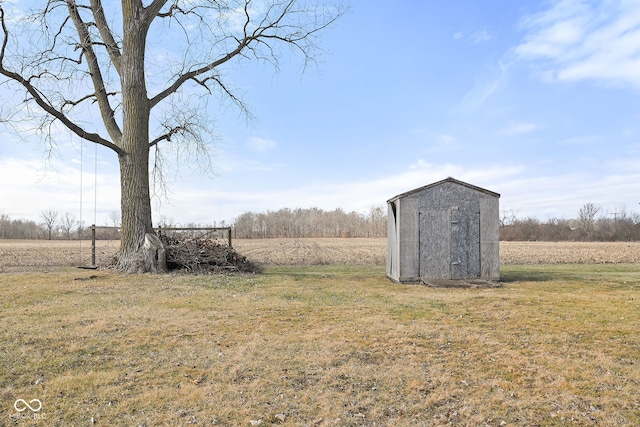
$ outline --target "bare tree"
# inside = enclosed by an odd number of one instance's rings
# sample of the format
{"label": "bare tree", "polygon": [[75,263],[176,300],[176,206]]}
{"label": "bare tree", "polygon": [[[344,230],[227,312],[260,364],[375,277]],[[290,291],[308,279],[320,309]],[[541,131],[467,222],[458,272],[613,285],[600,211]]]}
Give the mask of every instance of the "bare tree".
{"label": "bare tree", "polygon": [[[120,166],[122,231],[118,270],[141,273],[150,269],[144,244],[146,234],[153,234],[150,195],[150,176],[162,184],[167,158],[165,150],[171,150],[179,156],[186,153],[206,168],[208,164],[208,125],[213,120],[203,116],[202,97],[213,95],[250,115],[249,109],[241,98],[222,77],[229,67],[243,61],[257,61],[273,65],[277,71],[283,47],[300,53],[306,67],[320,52],[317,42],[319,34],[346,12],[344,6],[321,5],[317,0],[144,0],[43,0],[38,11],[28,15],[0,2],[0,74],[5,77],[4,84],[23,94],[23,101],[17,103],[15,109],[2,109],[0,121],[30,123],[39,118],[37,129],[43,132],[51,147],[55,145],[53,134],[62,125],[82,139],[110,148],[118,157]],[[88,112],[103,119],[99,125],[93,125]],[[150,159],[154,160],[150,175]]]}
{"label": "bare tree", "polygon": [[386,211],[383,206],[370,207],[369,224],[370,229],[368,235],[371,237],[378,237],[386,235],[387,218]]}
{"label": "bare tree", "polygon": [[579,217],[580,228],[583,234],[586,239],[591,239],[593,233],[595,229],[595,217],[601,209],[591,202],[590,202],[583,205],[580,209],[578,213]]}
{"label": "bare tree", "polygon": [[120,226],[121,221],[120,214],[117,210],[112,210],[109,214],[110,225],[115,228],[121,227]]}
{"label": "bare tree", "polygon": [[0,238],[4,239],[8,238],[11,221],[9,217],[6,213],[2,212],[1,214],[0,212]]}
{"label": "bare tree", "polygon": [[501,228],[502,227],[512,225],[517,221],[518,211],[519,210],[511,209],[507,211],[507,210],[503,209],[502,212],[501,216],[499,220]]}
{"label": "bare tree", "polygon": [[110,238],[115,239],[117,239],[119,235],[119,229],[121,225],[121,219],[120,212],[116,210],[114,210],[109,213],[109,217],[111,224],[110,224],[113,228],[109,234]]}
{"label": "bare tree", "polygon": [[71,233],[74,228],[79,224],[74,214],[67,212],[61,217],[60,224],[62,231],[66,234],[67,240],[71,240]]}
{"label": "bare tree", "polygon": [[40,215],[43,221],[43,225],[47,231],[48,235],[48,240],[52,240],[52,233],[57,223],[59,213],[54,209],[49,209],[47,210],[43,210]]}

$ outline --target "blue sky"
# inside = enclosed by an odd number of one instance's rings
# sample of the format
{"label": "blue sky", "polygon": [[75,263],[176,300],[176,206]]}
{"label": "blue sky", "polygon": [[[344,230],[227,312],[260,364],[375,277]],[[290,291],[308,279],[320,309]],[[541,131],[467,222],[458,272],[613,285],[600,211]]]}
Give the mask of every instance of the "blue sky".
{"label": "blue sky", "polygon": [[[230,68],[226,80],[239,90],[257,118],[249,124],[234,108],[220,108],[217,100],[211,97],[206,107],[218,137],[213,143],[213,177],[182,166],[170,185],[168,198],[154,198],[154,222],[163,219],[179,224],[229,222],[244,212],[313,207],[364,212],[401,193],[450,176],[501,193],[500,210],[517,213],[518,218],[574,218],[583,204],[593,202],[608,216],[623,209],[628,213],[640,210],[640,1],[512,1],[502,0],[408,1],[351,0],[351,11],[323,35],[321,64],[302,73],[300,57],[283,57],[280,72],[258,64]],[[83,222],[93,223],[94,193],[98,224],[107,224],[109,212],[119,210],[119,181],[115,154],[85,143],[80,164],[79,141],[62,144],[49,162],[43,161],[43,148],[35,138],[28,144],[3,131],[0,146],[0,178],[5,183],[0,190],[0,211],[12,217],[38,220],[40,211],[51,208],[79,216],[81,194]]]}

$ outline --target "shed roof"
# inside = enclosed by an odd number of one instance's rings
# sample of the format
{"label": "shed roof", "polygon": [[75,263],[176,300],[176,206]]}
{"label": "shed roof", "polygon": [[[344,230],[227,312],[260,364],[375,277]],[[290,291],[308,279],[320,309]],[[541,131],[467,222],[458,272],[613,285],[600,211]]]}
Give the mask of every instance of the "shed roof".
{"label": "shed roof", "polygon": [[500,197],[500,194],[462,181],[456,179],[452,177],[445,178],[446,179],[411,190],[397,195],[388,200],[387,203],[388,203],[424,190],[438,186],[445,183],[453,183],[464,186],[473,190],[484,193],[490,196],[498,198]]}

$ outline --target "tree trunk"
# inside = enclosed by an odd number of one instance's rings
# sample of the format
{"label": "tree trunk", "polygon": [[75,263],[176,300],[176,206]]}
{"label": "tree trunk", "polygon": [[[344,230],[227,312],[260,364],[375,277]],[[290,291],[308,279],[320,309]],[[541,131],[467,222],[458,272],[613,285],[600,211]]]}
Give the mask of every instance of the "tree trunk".
{"label": "tree trunk", "polygon": [[146,30],[144,22],[140,18],[141,1],[124,0],[123,5],[124,38],[122,50],[121,69],[123,124],[121,146],[124,152],[119,158],[120,165],[122,230],[120,255],[117,270],[131,273],[151,272],[151,267],[146,263],[147,251],[144,247],[146,233],[153,234],[149,182],[149,123],[150,107],[146,89],[144,61],[145,56]]}
{"label": "tree trunk", "polygon": [[146,253],[143,246],[146,233],[153,233],[149,189],[148,162],[148,151],[146,148],[137,150],[120,157],[122,229],[120,255],[117,270],[133,273],[151,271],[145,264]]}

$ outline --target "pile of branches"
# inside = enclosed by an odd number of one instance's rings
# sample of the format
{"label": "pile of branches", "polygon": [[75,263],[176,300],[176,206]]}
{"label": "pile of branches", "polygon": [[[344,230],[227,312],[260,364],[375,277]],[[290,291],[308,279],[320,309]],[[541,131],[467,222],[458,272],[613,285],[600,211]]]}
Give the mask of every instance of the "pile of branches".
{"label": "pile of branches", "polygon": [[225,243],[221,243],[215,239],[204,236],[195,238],[188,238],[182,239],[161,234],[160,239],[165,247],[167,268],[171,271],[177,271],[199,273],[213,273],[230,272],[259,273],[263,271],[259,265],[238,254],[232,247]]}

